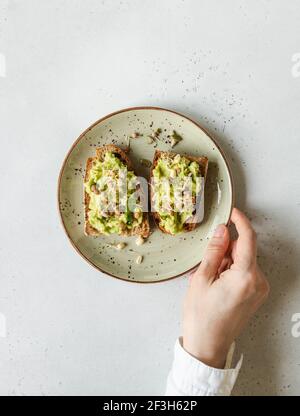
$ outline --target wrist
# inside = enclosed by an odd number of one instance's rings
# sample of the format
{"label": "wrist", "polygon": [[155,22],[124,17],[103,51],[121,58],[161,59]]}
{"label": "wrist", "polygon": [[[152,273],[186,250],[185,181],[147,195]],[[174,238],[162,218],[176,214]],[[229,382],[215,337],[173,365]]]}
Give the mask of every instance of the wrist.
{"label": "wrist", "polygon": [[194,345],[184,338],[183,339],[183,347],[185,351],[195,358],[200,361],[207,366],[219,369],[224,369],[229,348],[212,348],[209,346],[199,346]]}

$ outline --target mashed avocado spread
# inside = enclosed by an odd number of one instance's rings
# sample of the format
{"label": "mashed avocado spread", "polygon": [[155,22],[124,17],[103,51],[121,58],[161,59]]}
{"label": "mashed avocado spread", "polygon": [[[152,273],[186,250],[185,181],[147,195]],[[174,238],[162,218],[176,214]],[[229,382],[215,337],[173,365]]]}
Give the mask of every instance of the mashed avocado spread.
{"label": "mashed avocado spread", "polygon": [[183,231],[185,223],[193,218],[195,207],[196,198],[200,191],[201,187],[201,175],[200,168],[198,163],[178,154],[174,158],[169,155],[162,155],[158,160],[156,166],[153,170],[154,186],[154,207],[160,218],[160,225],[168,232],[174,235]]}
{"label": "mashed avocado spread", "polygon": [[90,197],[88,217],[89,222],[95,229],[104,234],[110,234],[115,233],[120,234],[130,230],[142,223],[143,217],[142,207],[137,202],[134,206],[134,209],[129,209],[129,199],[134,196],[137,184],[137,178],[133,171],[127,170],[127,166],[119,159],[117,155],[111,152],[107,152],[103,160],[98,160],[94,162],[89,174],[88,181],[84,183],[85,190]]}

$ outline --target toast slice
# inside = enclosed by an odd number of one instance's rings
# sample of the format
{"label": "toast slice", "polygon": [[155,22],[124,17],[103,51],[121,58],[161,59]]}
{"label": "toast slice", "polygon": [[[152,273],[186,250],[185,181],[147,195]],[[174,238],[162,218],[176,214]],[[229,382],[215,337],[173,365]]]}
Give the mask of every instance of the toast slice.
{"label": "toast slice", "polygon": [[[90,178],[90,173],[95,163],[99,162],[103,162],[107,153],[110,153],[117,157],[127,168],[127,170],[133,172],[133,167],[131,161],[125,151],[115,145],[111,144],[96,149],[96,156],[92,158],[87,159],[85,176],[84,180],[87,184]],[[150,229],[147,212],[142,212],[142,221],[138,224],[133,223],[130,229],[126,224],[122,228],[118,233],[119,235],[126,236],[134,236],[132,235],[140,236],[144,238],[148,237],[150,233]],[[89,218],[91,197],[85,187],[84,194],[85,216],[85,225],[84,230],[86,235],[91,236],[99,236],[108,233],[102,232],[96,228],[90,223]],[[121,213],[109,213],[116,217]]]}
{"label": "toast slice", "polygon": [[[151,186],[150,194],[151,202],[151,210],[153,218],[156,224],[161,231],[168,234],[173,235],[179,234],[181,231],[188,232],[194,230],[198,224],[202,221],[197,214],[197,211],[190,217],[188,222],[184,223],[181,230],[177,232],[171,232],[164,227],[163,222],[159,213],[155,209],[154,205],[155,195],[155,191],[153,186]],[[201,188],[199,192],[195,197],[195,199],[199,196],[203,199],[204,192],[204,188],[207,174],[208,166],[208,157],[198,157],[183,155],[178,156],[183,157],[191,162],[196,162],[199,167],[199,175],[202,179]],[[168,158],[173,160],[179,154],[171,152],[165,152],[156,150],[153,161],[150,173],[150,181],[152,184],[153,177],[153,173],[160,159]]]}

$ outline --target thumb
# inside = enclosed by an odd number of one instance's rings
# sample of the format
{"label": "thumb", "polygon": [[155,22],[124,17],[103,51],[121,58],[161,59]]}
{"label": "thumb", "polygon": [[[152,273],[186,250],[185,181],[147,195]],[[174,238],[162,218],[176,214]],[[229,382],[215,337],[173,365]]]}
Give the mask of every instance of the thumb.
{"label": "thumb", "polygon": [[213,280],[217,274],[219,268],[228,248],[230,239],[229,234],[228,228],[223,224],[217,226],[214,232],[214,234],[209,243],[204,254],[202,261],[196,273],[198,276],[203,276],[209,280]]}

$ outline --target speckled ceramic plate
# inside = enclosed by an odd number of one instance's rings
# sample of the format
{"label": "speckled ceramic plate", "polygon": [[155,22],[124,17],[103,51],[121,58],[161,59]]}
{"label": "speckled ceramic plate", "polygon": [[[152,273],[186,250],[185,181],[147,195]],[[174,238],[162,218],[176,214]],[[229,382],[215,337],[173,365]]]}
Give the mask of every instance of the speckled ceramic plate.
{"label": "speckled ceramic plate", "polygon": [[[102,118],[82,133],[72,146],[65,159],[59,177],[58,192],[59,210],[64,228],[71,242],[79,254],[100,271],[123,280],[135,282],[154,282],[163,281],[186,273],[195,267],[201,260],[208,240],[217,224],[228,222],[233,204],[233,188],[231,175],[223,153],[216,143],[198,124],[184,116],[169,110],[153,107],[139,107],[122,110]],[[207,156],[209,160],[208,174],[205,190],[205,207],[204,220],[194,231],[174,236],[164,234],[152,224],[153,232],[143,246],[136,246],[134,237],[107,236],[95,237],[84,236],[83,180],[86,161],[88,157],[94,156],[96,147],[111,143],[126,147],[126,136],[138,131],[144,135],[131,141],[131,149],[130,156],[134,164],[137,174],[148,177],[150,169],[140,166],[140,158],[152,160],[156,145],[147,143],[147,136],[158,128],[162,129],[161,139],[157,148],[163,150],[172,150],[169,137],[175,129],[184,139],[172,149],[178,153],[199,156]],[[126,241],[126,247],[120,251],[108,246],[121,241]],[[138,265],[134,262],[139,253],[143,256],[143,263]]]}

